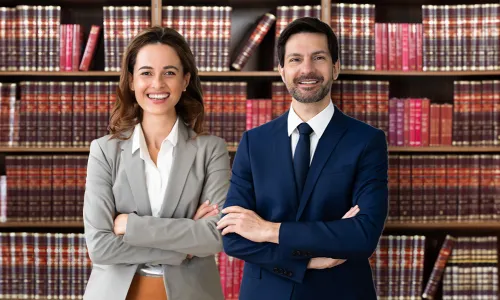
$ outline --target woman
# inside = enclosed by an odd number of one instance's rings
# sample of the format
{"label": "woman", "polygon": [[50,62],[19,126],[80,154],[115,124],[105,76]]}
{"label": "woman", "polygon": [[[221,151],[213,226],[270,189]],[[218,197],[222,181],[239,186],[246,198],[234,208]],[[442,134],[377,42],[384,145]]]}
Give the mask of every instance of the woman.
{"label": "woman", "polygon": [[93,141],[90,148],[84,206],[85,236],[90,257],[94,265],[85,293],[84,299],[127,300],[165,299],[178,300],[223,299],[219,276],[214,255],[222,250],[221,236],[215,225],[220,218],[219,209],[223,206],[228,189],[230,166],[226,145],[222,139],[203,134],[203,122],[204,112],[200,82],[192,53],[183,37],[172,29],[153,27],[142,32],[131,41],[123,58],[117,103],[112,114],[110,128],[111,134]]}

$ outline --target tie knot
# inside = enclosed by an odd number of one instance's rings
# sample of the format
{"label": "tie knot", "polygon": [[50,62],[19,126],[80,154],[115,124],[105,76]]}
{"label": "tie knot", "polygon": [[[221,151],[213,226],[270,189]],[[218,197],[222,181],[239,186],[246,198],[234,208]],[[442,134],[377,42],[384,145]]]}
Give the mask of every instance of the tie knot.
{"label": "tie knot", "polygon": [[299,132],[302,136],[302,134],[309,135],[313,132],[313,129],[306,123],[302,123],[300,124],[297,126]]}

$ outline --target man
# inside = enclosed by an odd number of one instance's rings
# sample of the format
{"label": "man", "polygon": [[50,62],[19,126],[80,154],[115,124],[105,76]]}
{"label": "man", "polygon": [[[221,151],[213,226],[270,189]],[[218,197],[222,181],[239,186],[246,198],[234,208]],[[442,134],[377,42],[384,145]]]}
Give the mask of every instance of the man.
{"label": "man", "polygon": [[289,112],[264,125],[244,133],[234,161],[230,187],[223,212],[225,216],[218,222],[218,228],[222,230],[224,250],[228,255],[244,260],[245,265],[240,293],[240,300],[264,300],[377,299],[368,259],[376,248],[386,220],[388,208],[388,196],[387,181],[388,161],[386,138],[382,131],[344,115],[331,101],[330,89],[340,70],[336,37],[328,25],[314,18],[302,18],[290,23],[278,39],[279,71],[293,99]]}

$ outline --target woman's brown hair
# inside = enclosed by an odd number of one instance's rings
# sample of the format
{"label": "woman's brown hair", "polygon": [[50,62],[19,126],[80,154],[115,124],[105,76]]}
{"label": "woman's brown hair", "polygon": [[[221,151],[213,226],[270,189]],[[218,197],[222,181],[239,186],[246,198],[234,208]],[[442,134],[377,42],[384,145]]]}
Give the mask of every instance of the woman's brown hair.
{"label": "woman's brown hair", "polygon": [[[129,77],[133,75],[133,71],[136,61],[137,55],[141,48],[150,44],[163,44],[172,47],[176,52],[180,59],[183,69],[183,74],[190,73],[190,81],[185,92],[183,92],[179,101],[175,107],[177,113],[186,124],[190,127],[198,134],[203,134],[204,109],[201,84],[196,66],[194,57],[189,46],[183,37],[173,29],[155,26],[146,29],[137,35],[129,44],[123,56],[121,67],[121,72],[119,86],[117,90],[117,98],[114,109],[111,114],[110,127],[111,138],[126,139],[130,138],[134,127],[138,123],[142,121],[142,109],[137,102],[134,93],[131,89],[129,83]],[[125,136],[126,132],[130,132],[130,136]]]}

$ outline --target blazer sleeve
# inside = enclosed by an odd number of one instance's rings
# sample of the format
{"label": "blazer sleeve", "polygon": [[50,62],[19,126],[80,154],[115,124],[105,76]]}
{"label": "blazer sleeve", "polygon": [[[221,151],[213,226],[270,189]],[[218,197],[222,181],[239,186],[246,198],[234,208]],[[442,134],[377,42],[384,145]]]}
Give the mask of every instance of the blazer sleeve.
{"label": "blazer sleeve", "polygon": [[[148,216],[138,216],[134,214],[130,214],[128,220],[126,232],[124,236],[124,240],[127,244],[145,247],[150,247],[167,250],[171,250],[200,257],[203,257],[216,254],[222,250],[222,241],[220,232],[216,227],[221,215],[201,219],[196,221],[186,218],[160,218]],[[225,143],[222,139],[217,139],[217,143],[212,148],[212,153],[208,162],[206,176],[201,196],[202,200],[208,199],[220,208],[224,205],[229,185],[230,165],[229,155]],[[192,199],[198,203],[200,199]]]}
{"label": "blazer sleeve", "polygon": [[325,222],[290,222],[282,223],[279,235],[279,244],[286,250],[285,254],[292,256],[295,251],[309,251],[313,257],[326,257],[348,259],[368,259],[375,250],[383,230],[388,211],[388,158],[386,138],[382,131],[378,131],[366,145],[359,159],[352,192],[353,198],[353,205],[359,205],[360,211],[357,216],[352,218]]}
{"label": "blazer sleeve", "polygon": [[[300,283],[302,282],[309,260],[308,258],[289,258],[284,256],[280,249],[281,246],[273,243],[257,243],[246,239],[235,233],[231,233],[223,236],[223,242],[224,250],[228,255],[259,266],[274,273],[278,276]],[[238,148],[233,164],[231,182],[226,202],[225,207],[234,206],[239,206],[256,212],[256,203],[252,175],[249,152],[248,134],[245,132]],[[288,271],[279,273],[274,271],[280,269]]]}
{"label": "blazer sleeve", "polygon": [[112,178],[111,167],[107,161],[102,149],[97,140],[94,140],[91,144],[87,169],[86,188],[85,192],[83,213],[85,236],[89,255],[93,263],[105,265],[120,264],[129,264],[158,263],[172,265],[180,265],[186,258],[185,254],[177,252],[145,247],[139,247],[130,245],[124,242],[122,236],[116,236],[113,231],[115,212],[115,204],[112,189]]}

